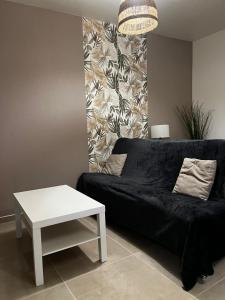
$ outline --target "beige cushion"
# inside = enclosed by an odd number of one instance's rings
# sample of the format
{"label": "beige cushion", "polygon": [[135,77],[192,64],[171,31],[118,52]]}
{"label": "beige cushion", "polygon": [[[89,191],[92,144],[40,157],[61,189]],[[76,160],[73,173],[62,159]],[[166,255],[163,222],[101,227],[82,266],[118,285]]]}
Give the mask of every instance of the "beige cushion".
{"label": "beige cushion", "polygon": [[109,158],[104,165],[103,169],[102,170],[103,173],[109,174],[117,176],[120,176],[122,172],[122,170],[124,166],[127,156],[127,154],[112,154]]}
{"label": "beige cushion", "polygon": [[195,159],[185,158],[177,180],[176,184],[174,188],[173,193],[179,193],[188,195],[200,198],[204,200],[208,200],[215,177],[217,165],[217,162],[214,160],[201,160]]}

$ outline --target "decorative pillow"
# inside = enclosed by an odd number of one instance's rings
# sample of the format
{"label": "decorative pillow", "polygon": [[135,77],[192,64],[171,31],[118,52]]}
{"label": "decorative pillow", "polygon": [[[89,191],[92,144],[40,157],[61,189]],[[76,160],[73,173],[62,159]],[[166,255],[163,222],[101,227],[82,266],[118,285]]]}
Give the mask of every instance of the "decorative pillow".
{"label": "decorative pillow", "polygon": [[102,170],[103,173],[109,174],[117,176],[121,176],[122,170],[124,166],[125,162],[127,158],[127,154],[112,154],[105,163],[105,164]]}
{"label": "decorative pillow", "polygon": [[185,158],[177,180],[176,184],[174,188],[173,193],[179,193],[188,195],[203,199],[204,200],[208,200],[214,182],[216,171],[217,165],[217,161],[213,160],[201,160],[195,159]]}

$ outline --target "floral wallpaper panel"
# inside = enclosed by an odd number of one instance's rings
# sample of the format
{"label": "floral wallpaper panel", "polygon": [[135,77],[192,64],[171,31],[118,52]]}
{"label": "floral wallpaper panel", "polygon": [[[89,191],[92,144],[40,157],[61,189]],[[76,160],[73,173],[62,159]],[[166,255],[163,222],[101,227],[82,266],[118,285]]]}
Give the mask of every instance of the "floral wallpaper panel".
{"label": "floral wallpaper panel", "polygon": [[85,88],[87,107],[87,123],[89,154],[89,168],[91,172],[97,172],[101,170],[105,162],[110,155],[116,141],[119,137],[140,138],[146,138],[148,135],[148,111],[147,88],[147,41],[145,36],[126,36],[118,34],[116,26],[114,24],[83,18],[83,41],[84,57],[85,79]]}

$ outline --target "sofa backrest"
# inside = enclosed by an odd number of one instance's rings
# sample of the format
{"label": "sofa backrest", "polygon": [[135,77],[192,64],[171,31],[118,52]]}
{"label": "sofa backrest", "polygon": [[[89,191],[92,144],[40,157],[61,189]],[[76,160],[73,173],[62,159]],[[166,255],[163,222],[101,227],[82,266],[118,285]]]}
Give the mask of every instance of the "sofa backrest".
{"label": "sofa backrest", "polygon": [[128,157],[123,170],[122,176],[136,177],[138,180],[143,179],[144,181],[154,183],[166,189],[172,190],[174,186],[184,159],[185,158],[193,158],[211,160],[217,160],[217,172],[214,185],[212,190],[211,197],[220,198],[225,198],[225,140],[207,140],[201,141],[183,140],[179,141],[167,140],[154,140],[134,139],[120,138],[116,143],[112,152],[115,154],[127,153]]}

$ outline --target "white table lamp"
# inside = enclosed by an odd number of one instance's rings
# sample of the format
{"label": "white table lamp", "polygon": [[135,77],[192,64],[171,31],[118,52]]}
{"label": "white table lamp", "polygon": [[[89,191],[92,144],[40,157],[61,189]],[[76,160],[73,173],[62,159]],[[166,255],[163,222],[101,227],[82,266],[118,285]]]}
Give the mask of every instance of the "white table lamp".
{"label": "white table lamp", "polygon": [[168,138],[170,137],[170,132],[169,125],[153,125],[155,126],[151,126],[151,138],[155,139],[159,139]]}

